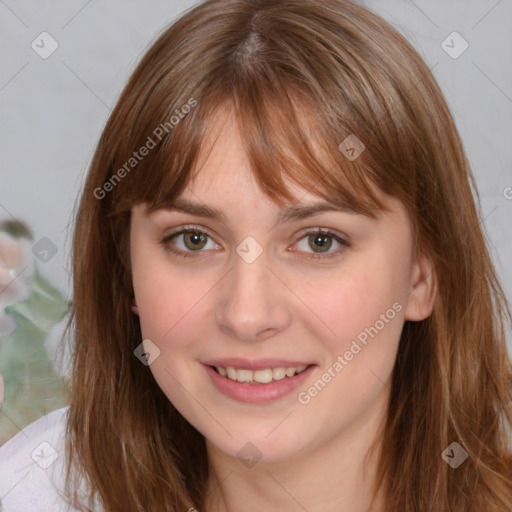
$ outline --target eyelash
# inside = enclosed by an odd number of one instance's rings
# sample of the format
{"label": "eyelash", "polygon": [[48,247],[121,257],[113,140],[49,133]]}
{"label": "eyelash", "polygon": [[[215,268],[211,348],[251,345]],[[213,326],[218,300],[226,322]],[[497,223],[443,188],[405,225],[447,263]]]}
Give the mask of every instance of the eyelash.
{"label": "eyelash", "polygon": [[[182,251],[171,246],[171,240],[181,235],[192,232],[207,236],[209,238],[213,239],[209,232],[199,226],[192,225],[188,226],[184,226],[178,231],[166,235],[161,242],[166,250],[180,257],[184,258],[197,257],[197,253],[205,252],[201,250],[195,251]],[[303,233],[299,239],[299,241],[310,236],[317,235],[327,236],[333,239],[337,242],[344,248],[348,248],[352,245],[347,241],[335,233],[327,229],[317,228]],[[319,253],[308,253],[307,259],[322,259],[337,257],[344,249],[338,249],[338,250],[323,254]]]}

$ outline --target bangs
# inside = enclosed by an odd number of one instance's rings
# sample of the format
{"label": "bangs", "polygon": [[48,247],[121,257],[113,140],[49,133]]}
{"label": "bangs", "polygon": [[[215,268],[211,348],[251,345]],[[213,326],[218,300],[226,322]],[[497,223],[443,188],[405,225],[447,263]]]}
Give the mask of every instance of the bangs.
{"label": "bangs", "polygon": [[310,194],[316,195],[335,205],[372,217],[385,208],[376,193],[376,177],[369,163],[370,158],[366,153],[363,134],[354,134],[347,126],[330,126],[325,121],[326,117],[299,92],[289,93],[290,87],[285,84],[281,88],[272,90],[260,82],[255,81],[223,94],[205,94],[197,99],[198,105],[139,165],[136,171],[115,190],[117,211],[126,211],[139,203],[146,203],[149,212],[170,206],[200,171],[219,136],[212,127],[219,125],[214,121],[226,113],[235,118],[254,177],[268,197],[280,205],[298,202],[287,186],[287,180]]}

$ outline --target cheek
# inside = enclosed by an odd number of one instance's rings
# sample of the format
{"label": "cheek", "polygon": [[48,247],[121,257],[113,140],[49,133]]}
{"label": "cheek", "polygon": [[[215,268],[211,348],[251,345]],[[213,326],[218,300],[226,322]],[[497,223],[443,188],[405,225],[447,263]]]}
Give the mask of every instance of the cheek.
{"label": "cheek", "polygon": [[[405,292],[399,276],[394,275],[392,268],[384,263],[376,264],[374,260],[366,264],[362,258],[355,264],[348,266],[336,276],[330,275],[319,280],[314,287],[310,285],[301,289],[298,294],[310,309],[321,321],[325,328],[326,340],[335,348],[341,350],[361,333],[378,323],[378,327],[382,330],[381,321],[381,315],[386,316],[385,320],[395,319],[397,306],[393,310],[393,304],[399,302]],[[400,326],[394,331],[399,332]],[[391,323],[386,322],[386,328]]]}
{"label": "cheek", "polygon": [[[334,279],[326,279],[322,286],[317,287],[309,294],[308,305],[328,327],[320,340],[326,350],[322,372],[309,388],[302,389],[303,394],[298,397],[301,404],[310,404],[316,415],[325,415],[325,423],[337,426],[361,415],[376,402],[384,389],[394,366],[403,323],[403,311],[404,281],[393,268],[390,258],[388,265],[383,260],[376,266],[374,260],[370,265],[360,261],[346,272],[341,273]],[[338,406],[332,407],[334,401]]]}
{"label": "cheek", "polygon": [[133,272],[133,282],[139,313],[139,319],[143,337],[154,340],[159,346],[161,350],[169,350],[179,344],[178,340],[187,341],[182,330],[187,327],[190,332],[191,320],[193,326],[199,315],[204,299],[214,284],[214,280],[205,277],[199,278],[172,270],[166,262],[153,261],[151,265],[135,266]]}

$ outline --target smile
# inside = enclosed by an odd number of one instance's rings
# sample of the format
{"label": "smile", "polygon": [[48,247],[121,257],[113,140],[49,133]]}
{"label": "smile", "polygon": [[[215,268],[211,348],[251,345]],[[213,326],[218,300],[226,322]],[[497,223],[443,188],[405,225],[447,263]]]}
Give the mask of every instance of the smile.
{"label": "smile", "polygon": [[219,366],[214,367],[218,374],[233,381],[257,384],[266,384],[275,381],[279,381],[283,379],[293,377],[294,375],[302,373],[307,367],[307,365],[301,365],[297,367],[283,367],[269,368],[257,370],[243,369],[228,367],[226,368]]}
{"label": "smile", "polygon": [[251,364],[241,360],[223,361],[202,363],[209,376],[215,390],[228,397],[239,402],[254,403],[266,403],[292,394],[292,392],[302,385],[318,365],[283,361],[269,360]]}

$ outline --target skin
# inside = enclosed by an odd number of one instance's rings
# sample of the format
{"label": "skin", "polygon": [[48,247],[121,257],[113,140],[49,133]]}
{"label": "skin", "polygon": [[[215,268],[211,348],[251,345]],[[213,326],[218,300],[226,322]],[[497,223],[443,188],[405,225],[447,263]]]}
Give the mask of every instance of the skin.
{"label": "skin", "polygon": [[[149,339],[160,349],[160,355],[149,367],[163,392],[187,420],[205,436],[211,470],[206,511],[306,510],[310,512],[363,512],[380,510],[379,499],[369,509],[381,426],[385,418],[392,371],[404,320],[422,320],[430,315],[436,293],[430,262],[421,255],[415,256],[409,220],[402,204],[392,197],[383,197],[393,211],[375,219],[343,211],[327,211],[309,218],[276,225],[276,217],[281,207],[269,199],[253,178],[234,119],[227,113],[217,117],[212,132],[219,135],[201,168],[180,197],[221,210],[226,218],[224,222],[166,209],[148,215],[144,203],[133,207],[131,229],[131,259],[135,299],[133,309],[139,316],[144,339]],[[243,403],[222,395],[214,386],[200,361],[228,357],[272,357],[314,362],[317,366],[301,388],[271,403],[257,404]],[[397,302],[402,308],[326,386],[305,405],[298,402],[298,392],[306,390],[346,352],[357,335],[374,324]],[[199,253],[186,248],[183,234],[162,244],[165,236],[190,223],[209,230],[210,237]],[[304,233],[319,228],[329,229],[350,242],[350,247],[341,246],[333,238],[328,253],[334,257],[321,259],[310,258],[320,252]],[[263,253],[250,265],[236,253],[236,247],[249,235],[263,248]],[[254,443],[262,457],[253,467],[246,467],[236,455],[247,442]],[[300,205],[316,203],[322,199],[291,184],[290,188]],[[169,252],[170,246],[193,254],[186,259]],[[367,452],[375,440],[375,452]]]}

